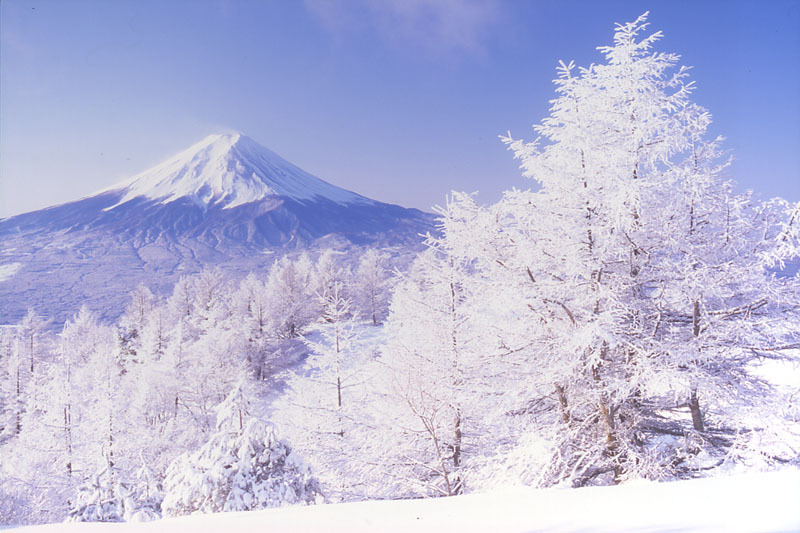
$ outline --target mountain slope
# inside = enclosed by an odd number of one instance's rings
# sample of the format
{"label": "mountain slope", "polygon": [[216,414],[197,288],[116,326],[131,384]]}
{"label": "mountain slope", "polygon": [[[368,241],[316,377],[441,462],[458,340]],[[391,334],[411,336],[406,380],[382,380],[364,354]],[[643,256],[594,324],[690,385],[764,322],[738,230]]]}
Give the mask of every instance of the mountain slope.
{"label": "mountain slope", "polygon": [[278,254],[309,248],[375,246],[400,250],[421,245],[420,234],[433,229],[433,216],[420,211],[374,201],[316,178],[242,134],[212,135],[162,163],[123,182],[76,201],[0,220],[0,285],[0,324],[17,321],[30,305],[60,323],[84,303],[110,319],[121,312],[130,289],[141,281],[156,290],[167,290],[181,274],[196,272],[207,266],[218,266],[236,273],[267,268]]}
{"label": "mountain slope", "polygon": [[323,181],[295,166],[268,149],[239,133],[234,134],[212,135],[166,161],[107,190],[124,190],[125,194],[119,203],[122,204],[136,198],[147,198],[166,203],[182,198],[189,198],[201,205],[212,205],[227,208],[262,200],[271,196],[278,196],[301,202],[307,202],[324,199],[343,204],[375,204],[371,200]]}

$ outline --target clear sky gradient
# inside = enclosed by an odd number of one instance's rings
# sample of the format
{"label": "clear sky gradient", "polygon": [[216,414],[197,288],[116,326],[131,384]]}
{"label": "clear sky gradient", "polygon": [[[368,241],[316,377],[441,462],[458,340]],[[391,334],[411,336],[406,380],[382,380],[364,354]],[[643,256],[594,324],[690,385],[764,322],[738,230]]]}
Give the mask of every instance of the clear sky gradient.
{"label": "clear sky gradient", "polygon": [[530,126],[546,116],[558,59],[586,65],[601,59],[595,47],[611,43],[614,22],[627,22],[649,9],[651,29],[665,32],[658,50],[680,53],[698,87],[693,99],[713,112],[712,134],[723,134],[734,157],[731,177],[765,197],[779,196],[800,201],[800,0],[739,1],[685,0],[630,1],[352,0],[0,0],[0,217],[80,198],[153,165],[211,133],[237,129],[320,178],[378,200],[426,209],[443,202],[449,190],[479,191],[479,202],[495,202],[503,189],[529,187],[497,136],[510,130],[515,137],[533,138]]}

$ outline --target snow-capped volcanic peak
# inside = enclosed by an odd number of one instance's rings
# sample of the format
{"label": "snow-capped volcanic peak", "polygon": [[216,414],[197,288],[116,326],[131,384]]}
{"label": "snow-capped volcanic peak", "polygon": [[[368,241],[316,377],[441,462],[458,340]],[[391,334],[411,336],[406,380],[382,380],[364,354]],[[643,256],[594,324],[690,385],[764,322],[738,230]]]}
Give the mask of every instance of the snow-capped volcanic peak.
{"label": "snow-capped volcanic peak", "polygon": [[317,178],[285,160],[273,152],[240,133],[212,135],[162,163],[106,190],[124,190],[123,197],[113,208],[136,198],[145,198],[168,203],[184,197],[202,205],[230,208],[276,196],[285,197],[301,202],[325,199],[341,204],[362,203],[372,203],[369,199],[332,185]]}

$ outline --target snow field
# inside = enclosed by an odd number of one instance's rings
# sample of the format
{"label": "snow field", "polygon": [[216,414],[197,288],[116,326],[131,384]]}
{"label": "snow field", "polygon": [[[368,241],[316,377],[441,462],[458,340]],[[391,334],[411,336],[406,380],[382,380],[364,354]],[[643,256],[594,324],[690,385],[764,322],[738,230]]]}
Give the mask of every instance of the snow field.
{"label": "snow field", "polygon": [[792,468],[776,472],[747,474],[665,483],[635,482],[614,487],[538,490],[522,487],[447,498],[416,500],[380,501],[293,507],[259,511],[197,515],[136,524],[66,523],[17,528],[15,532],[159,532],[264,531],[321,532],[356,532],[459,531],[463,532],[588,531],[598,532],[643,531],[770,532],[800,531],[800,471]]}
{"label": "snow field", "polygon": [[5,281],[13,277],[19,269],[23,266],[22,263],[14,262],[0,265],[0,282]]}

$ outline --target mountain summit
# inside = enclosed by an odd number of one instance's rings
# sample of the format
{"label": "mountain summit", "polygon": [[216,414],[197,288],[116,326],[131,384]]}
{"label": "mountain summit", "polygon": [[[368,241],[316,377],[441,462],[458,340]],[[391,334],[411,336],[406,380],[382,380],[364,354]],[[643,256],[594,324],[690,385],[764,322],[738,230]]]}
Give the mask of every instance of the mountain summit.
{"label": "mountain summit", "polygon": [[125,190],[120,204],[138,198],[145,198],[167,203],[182,198],[191,198],[199,205],[230,208],[276,196],[286,197],[299,202],[311,202],[322,199],[342,204],[373,203],[369,199],[325,182],[290,163],[273,152],[240,133],[212,135],[162,163],[106,190]]}
{"label": "mountain summit", "polygon": [[49,315],[62,320],[84,303],[111,318],[121,311],[131,287],[144,281],[154,290],[167,290],[181,274],[196,272],[211,265],[239,273],[265,268],[280,254],[294,250],[370,246],[392,249],[396,252],[422,244],[420,235],[434,228],[432,214],[375,201],[326,182],[297,167],[246,136],[238,133],[210,136],[152,168],[80,200],[0,220],[0,302],[0,324],[18,320],[29,306],[47,306]]}

